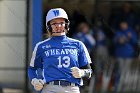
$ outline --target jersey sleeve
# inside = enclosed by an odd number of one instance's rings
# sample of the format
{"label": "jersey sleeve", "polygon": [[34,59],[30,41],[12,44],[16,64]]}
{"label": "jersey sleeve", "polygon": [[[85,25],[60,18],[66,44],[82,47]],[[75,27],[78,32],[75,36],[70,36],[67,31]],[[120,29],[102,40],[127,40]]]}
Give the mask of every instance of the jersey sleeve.
{"label": "jersey sleeve", "polygon": [[90,56],[89,55],[88,51],[85,45],[81,42],[80,41],[79,48],[79,59],[78,57],[79,61],[78,59],[79,65],[81,67],[86,66],[87,65],[91,63],[92,63],[91,60]]}
{"label": "jersey sleeve", "polygon": [[34,49],[33,53],[32,54],[31,60],[28,70],[28,75],[30,80],[34,79],[32,78],[37,78],[37,72],[36,74],[37,70],[37,69],[42,68],[43,68],[41,54],[42,54],[41,49],[40,49],[38,44],[37,44]]}

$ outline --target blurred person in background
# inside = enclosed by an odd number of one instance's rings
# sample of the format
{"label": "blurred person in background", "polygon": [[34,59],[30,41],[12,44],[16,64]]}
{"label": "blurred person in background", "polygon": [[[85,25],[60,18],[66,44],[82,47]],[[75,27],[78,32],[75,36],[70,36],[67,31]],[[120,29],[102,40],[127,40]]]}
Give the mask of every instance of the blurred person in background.
{"label": "blurred person in background", "polygon": [[138,28],[136,27],[139,26],[140,22],[139,17],[134,11],[133,9],[132,2],[127,2],[123,3],[121,8],[118,10],[114,10],[116,11],[112,10],[112,14],[110,15],[109,22],[110,25],[113,29],[118,30],[119,28],[119,23],[123,20],[125,20],[128,24],[130,26],[134,29]]}
{"label": "blurred person in background", "polygon": [[[32,86],[34,86],[35,91],[41,91],[41,93],[80,93],[79,87],[83,85],[83,77],[90,78],[91,76],[92,71],[90,66],[91,60],[87,49],[84,44],[80,41],[78,40],[72,39],[66,36],[66,34],[69,29],[69,23],[70,23],[66,12],[61,8],[55,8],[50,10],[49,10],[46,17],[46,22],[47,30],[49,31],[50,37],[47,39],[36,44],[36,45],[33,52],[30,64],[28,71],[29,78],[31,81]],[[43,71],[42,73],[43,77],[38,79],[36,71],[40,68],[44,70]]]}
{"label": "blurred person in background", "polygon": [[126,21],[122,21],[121,23],[120,21],[120,30],[116,31],[114,38],[114,48],[115,46],[114,55],[115,56],[118,66],[118,70],[115,76],[116,77],[115,80],[115,89],[117,92],[118,86],[118,84],[120,89],[120,86],[123,87],[120,85],[124,78],[125,78],[126,74],[130,69],[130,66],[132,62],[134,57],[135,57],[135,47],[137,43],[137,35],[135,31],[130,27]]}
{"label": "blurred person in background", "polygon": [[78,24],[76,33],[74,33],[73,38],[77,39],[83,42],[87,48],[90,54],[91,52],[95,46],[96,42],[93,36],[93,30],[92,30],[87,22],[82,22]]}
{"label": "blurred person in background", "polygon": [[[78,24],[76,28],[76,33],[74,33],[73,38],[74,38],[83,42],[87,48],[90,54],[91,59],[94,63],[94,57],[93,57],[95,52],[94,51],[95,46],[96,42],[94,37],[93,36],[93,31],[90,26],[89,23],[88,23],[84,20]],[[90,81],[86,79],[84,79],[84,84],[86,85],[82,87],[81,90],[83,93],[84,93],[88,90],[89,84]],[[95,70],[93,68],[93,63],[91,67],[93,69],[91,70]]]}
{"label": "blurred person in background", "polygon": [[70,28],[71,28],[68,34],[71,38],[74,34],[76,30],[79,23],[84,22],[87,20],[85,16],[81,11],[82,10],[76,10],[78,9],[74,10],[71,16],[70,17],[71,23],[70,24]]}
{"label": "blurred person in background", "polygon": [[104,75],[107,70],[108,67],[107,66],[109,63],[108,64],[109,60],[109,56],[107,42],[107,38],[102,27],[102,23],[101,21],[97,21],[95,26],[94,29],[95,36],[96,42],[96,47],[94,48],[96,48],[95,52],[96,50],[95,54],[96,52],[95,56],[96,54],[95,60],[95,64],[96,78],[96,85],[97,89],[101,88],[102,87],[103,89],[103,81],[104,83],[103,78],[106,76]]}

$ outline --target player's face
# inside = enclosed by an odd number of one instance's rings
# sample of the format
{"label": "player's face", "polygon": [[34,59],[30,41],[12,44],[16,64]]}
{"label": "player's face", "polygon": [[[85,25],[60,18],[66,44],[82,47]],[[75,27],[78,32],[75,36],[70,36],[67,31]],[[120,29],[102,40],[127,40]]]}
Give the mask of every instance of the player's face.
{"label": "player's face", "polygon": [[59,36],[60,33],[64,33],[65,29],[65,19],[61,18],[56,18],[58,19],[54,19],[50,21],[50,26],[51,24],[53,34],[58,34]]}
{"label": "player's face", "polygon": [[126,22],[122,22],[121,24],[120,22],[120,28],[123,30],[127,30],[128,28],[128,24]]}

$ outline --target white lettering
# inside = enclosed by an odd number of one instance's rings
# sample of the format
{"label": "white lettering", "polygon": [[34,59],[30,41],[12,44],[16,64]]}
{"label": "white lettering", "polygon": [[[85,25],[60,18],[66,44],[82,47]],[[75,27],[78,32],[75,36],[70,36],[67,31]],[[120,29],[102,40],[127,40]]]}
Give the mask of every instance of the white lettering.
{"label": "white lettering", "polygon": [[49,56],[49,52],[47,51],[45,51],[45,55],[48,57]]}
{"label": "white lettering", "polygon": [[45,50],[45,54],[47,57],[53,55],[63,55],[68,54],[77,55],[77,51],[78,53],[77,49],[51,49],[46,51]]}
{"label": "white lettering", "polygon": [[51,51],[50,49],[51,55],[55,55],[55,49],[51,49]]}
{"label": "white lettering", "polygon": [[62,48],[61,52],[61,56],[63,54],[65,54],[65,52]]}
{"label": "white lettering", "polygon": [[60,49],[56,49],[56,55],[60,55]]}

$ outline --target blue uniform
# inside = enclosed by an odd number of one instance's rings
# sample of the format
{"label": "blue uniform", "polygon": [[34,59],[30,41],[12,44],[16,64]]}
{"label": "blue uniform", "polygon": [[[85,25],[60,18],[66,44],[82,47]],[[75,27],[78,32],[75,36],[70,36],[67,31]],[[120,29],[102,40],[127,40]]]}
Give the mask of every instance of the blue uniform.
{"label": "blue uniform", "polygon": [[82,32],[78,32],[80,33],[77,33],[72,37],[79,40],[83,42],[87,48],[89,52],[92,50],[95,45],[95,40],[92,35],[91,33],[86,34]]}
{"label": "blue uniform", "polygon": [[77,67],[79,68],[83,66],[85,66],[90,63],[91,63],[91,60],[88,52],[84,44],[80,41],[73,39],[70,38],[65,35],[61,36],[54,36],[41,42],[37,43],[33,52],[29,69],[28,70],[28,74],[31,81],[33,78],[37,78],[37,74],[36,72],[37,68],[42,68],[43,70],[43,78],[46,83],[56,80],[63,80],[68,81],[74,83],[75,83],[80,86],[81,85],[83,85],[82,80],[83,79],[75,78],[73,77],[71,72],[71,68],[73,67]]}
{"label": "blue uniform", "polygon": [[[123,31],[121,30],[116,32],[115,35],[114,39],[115,51],[115,56],[117,57],[130,58],[134,57],[135,53],[135,47],[137,43],[138,40],[137,37],[136,33],[133,29],[129,28],[127,30]],[[126,42],[123,44],[121,44],[118,42],[120,37],[122,37],[123,35],[126,39]],[[131,33],[132,35],[130,39],[128,37],[128,33]]]}

